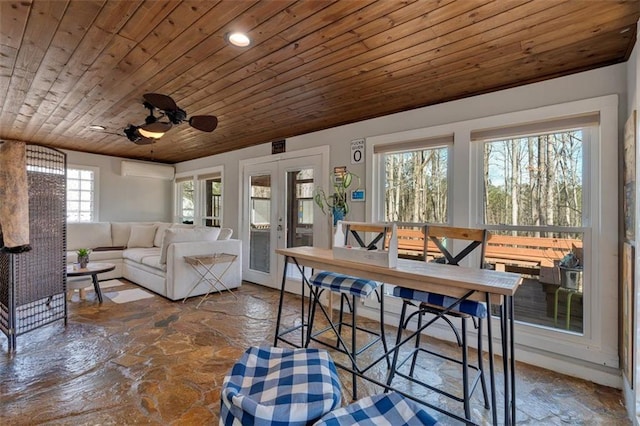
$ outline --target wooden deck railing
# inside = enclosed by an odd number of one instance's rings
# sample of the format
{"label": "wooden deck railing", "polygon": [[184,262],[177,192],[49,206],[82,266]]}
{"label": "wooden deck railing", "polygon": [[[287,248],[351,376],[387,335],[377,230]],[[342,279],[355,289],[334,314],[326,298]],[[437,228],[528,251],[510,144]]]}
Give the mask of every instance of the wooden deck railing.
{"label": "wooden deck railing", "polygon": [[[580,252],[582,248],[582,241],[574,239],[530,237],[490,234],[485,253],[485,261],[497,269],[539,276],[541,267],[553,267],[555,262],[571,251]],[[425,249],[427,260],[441,255],[434,243],[430,241],[425,242],[424,229],[419,227],[405,228],[398,227],[397,231],[398,245],[398,253],[400,257],[420,260],[425,259]]]}

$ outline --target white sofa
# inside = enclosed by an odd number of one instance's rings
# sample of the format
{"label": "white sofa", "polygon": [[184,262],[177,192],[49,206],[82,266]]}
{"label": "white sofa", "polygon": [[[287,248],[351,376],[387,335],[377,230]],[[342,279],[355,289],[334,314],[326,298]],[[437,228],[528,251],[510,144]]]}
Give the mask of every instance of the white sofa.
{"label": "white sofa", "polygon": [[[232,230],[227,228],[197,228],[191,225],[173,224],[161,222],[95,222],[91,223],[67,223],[67,263],[77,263],[76,250],[80,248],[91,248],[90,262],[102,262],[111,263],[116,266],[114,271],[98,275],[100,280],[123,277],[171,300],[179,300],[185,298],[199,278],[198,273],[184,260],[184,256],[209,255],[220,253],[226,253],[238,256],[221,279],[228,288],[235,288],[241,286],[241,240],[231,239]],[[207,282],[202,282],[191,292],[190,296],[202,295],[212,289]],[[229,265],[223,263],[214,266],[214,272],[218,275]],[[219,290],[223,290],[222,286],[218,285]]]}

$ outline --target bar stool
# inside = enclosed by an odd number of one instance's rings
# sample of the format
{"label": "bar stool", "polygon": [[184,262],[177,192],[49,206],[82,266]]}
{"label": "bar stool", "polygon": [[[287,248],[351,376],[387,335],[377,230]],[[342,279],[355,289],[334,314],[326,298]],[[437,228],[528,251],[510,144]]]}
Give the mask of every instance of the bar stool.
{"label": "bar stool", "polygon": [[[312,300],[307,339],[307,346],[311,340],[325,345],[348,355],[350,360],[353,383],[353,399],[357,399],[357,385],[356,380],[358,373],[364,373],[368,367],[364,369],[358,367],[357,356],[381,340],[386,355],[388,350],[384,330],[384,299],[379,291],[384,291],[384,285],[375,281],[332,272],[323,271],[315,274],[309,280],[312,290]],[[380,310],[380,331],[365,328],[356,324],[357,310],[357,298],[365,298],[370,296],[372,292],[375,292],[381,305]],[[320,302],[320,297],[326,289],[340,294],[341,298],[339,319],[335,324],[328,313]],[[313,332],[313,326],[317,305],[330,325],[321,330]],[[376,337],[359,348],[356,341],[356,333],[357,329]],[[317,337],[332,329],[336,337],[336,345],[331,345]],[[349,327],[351,331],[351,341],[350,345],[346,343],[342,336],[342,327]],[[351,321],[347,322],[344,317],[345,303],[350,307],[351,315]],[[386,360],[388,369],[391,365],[387,355]]]}
{"label": "bar stool", "polygon": [[438,422],[429,414],[416,404],[396,392],[376,395],[361,399],[345,407],[333,411],[325,415],[313,426],[340,426],[344,425],[379,426],[424,425],[429,426],[434,425]]}
{"label": "bar stool", "polygon": [[327,351],[319,349],[295,349],[268,347],[249,347],[224,379],[221,391],[220,425],[245,425],[250,424],[303,426],[318,420],[325,414],[339,406],[341,402],[341,389],[335,365]]}
{"label": "bar stool", "polygon": [[[482,360],[482,322],[488,315],[485,303],[465,299],[461,300],[434,293],[399,287],[394,288],[392,295],[404,299],[400,317],[396,345],[402,342],[402,331],[407,328],[409,321],[417,315],[418,320],[417,331],[410,336],[415,336],[415,346],[407,357],[399,361],[399,346],[395,350],[391,369],[386,383],[390,386],[395,376],[399,376],[464,404],[465,419],[471,419],[471,412],[469,399],[480,382],[484,398],[485,408],[490,408]],[[484,266],[484,252],[489,235],[487,230],[426,225],[425,234],[443,257],[437,257],[434,262],[456,265],[476,249],[480,248],[480,267]],[[445,360],[461,365],[463,388],[462,397],[424,382],[413,376],[419,353],[427,353]],[[438,319],[444,320],[452,331],[461,350],[461,358],[455,358],[424,348],[420,347],[421,332]],[[470,365],[468,359],[467,329],[470,318],[477,329],[477,365]],[[465,247],[455,255],[445,245],[445,241],[461,240],[465,242]],[[398,370],[411,358],[411,366],[408,374]],[[457,329],[450,317],[460,318],[461,326],[461,334]],[[423,325],[423,317],[426,313],[436,316]],[[407,315],[408,306],[416,306],[417,310]],[[476,371],[473,381],[469,377],[469,369]],[[427,252],[423,257],[427,260]]]}

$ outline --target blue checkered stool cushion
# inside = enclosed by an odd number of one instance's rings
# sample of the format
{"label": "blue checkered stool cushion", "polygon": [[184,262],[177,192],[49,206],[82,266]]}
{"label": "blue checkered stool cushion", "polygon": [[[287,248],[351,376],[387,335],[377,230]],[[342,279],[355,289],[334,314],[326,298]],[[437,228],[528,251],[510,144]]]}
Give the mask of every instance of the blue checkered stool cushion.
{"label": "blue checkered stool cushion", "polygon": [[332,291],[363,297],[368,297],[379,285],[377,281],[350,276],[333,272],[328,272],[325,271],[314,274],[308,281],[313,285],[330,289]]}
{"label": "blue checkered stool cushion", "polygon": [[437,424],[437,421],[430,415],[416,404],[395,392],[363,398],[345,407],[333,411],[325,415],[313,426],[336,426],[347,425],[372,426],[433,425]]}
{"label": "blue checkered stool cushion", "polygon": [[[447,308],[455,303],[458,300],[455,298],[433,293],[399,287],[395,287],[393,290],[393,295],[407,300],[413,300],[436,306]],[[487,318],[487,312],[486,305],[481,302],[468,300],[464,300],[454,307],[453,311],[464,313],[479,318]]]}
{"label": "blue checkered stool cushion", "polygon": [[233,367],[230,373],[224,378],[221,393],[220,425],[305,425],[318,419],[326,413],[339,406],[341,402],[341,389],[335,365],[327,351],[319,349],[295,349],[268,347],[250,347]]}

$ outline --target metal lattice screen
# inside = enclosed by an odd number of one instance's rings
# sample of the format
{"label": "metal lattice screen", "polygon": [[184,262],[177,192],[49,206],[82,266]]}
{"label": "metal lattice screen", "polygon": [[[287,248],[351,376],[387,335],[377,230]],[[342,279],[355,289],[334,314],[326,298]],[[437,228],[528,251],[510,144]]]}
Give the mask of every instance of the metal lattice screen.
{"label": "metal lattice screen", "polygon": [[9,338],[9,350],[14,349],[16,336],[57,320],[67,319],[65,254],[66,250],[66,155],[54,149],[35,145],[27,145],[27,168],[30,222],[29,226],[31,251],[17,254],[0,252],[0,328]]}

